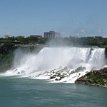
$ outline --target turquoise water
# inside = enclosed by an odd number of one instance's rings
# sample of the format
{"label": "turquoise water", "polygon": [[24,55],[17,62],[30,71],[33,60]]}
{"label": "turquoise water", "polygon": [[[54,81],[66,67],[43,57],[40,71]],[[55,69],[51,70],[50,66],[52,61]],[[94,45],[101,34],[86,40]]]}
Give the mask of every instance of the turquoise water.
{"label": "turquoise water", "polygon": [[42,80],[33,80],[25,78],[21,78],[5,77],[0,77],[0,107],[107,107],[107,89],[98,87],[81,85],[71,84],[65,84],[59,83],[61,84],[50,83],[46,81]]}

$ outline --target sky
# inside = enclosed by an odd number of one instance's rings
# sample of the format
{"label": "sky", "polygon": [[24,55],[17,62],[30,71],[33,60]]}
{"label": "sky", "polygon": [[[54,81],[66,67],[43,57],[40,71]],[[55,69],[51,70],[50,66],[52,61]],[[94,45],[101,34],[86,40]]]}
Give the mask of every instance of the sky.
{"label": "sky", "polygon": [[44,32],[52,30],[60,33],[65,36],[87,36],[94,35],[103,36],[107,36],[107,0],[0,0],[0,36],[7,35],[16,35],[14,36],[23,35],[27,35],[38,34],[43,35]]}

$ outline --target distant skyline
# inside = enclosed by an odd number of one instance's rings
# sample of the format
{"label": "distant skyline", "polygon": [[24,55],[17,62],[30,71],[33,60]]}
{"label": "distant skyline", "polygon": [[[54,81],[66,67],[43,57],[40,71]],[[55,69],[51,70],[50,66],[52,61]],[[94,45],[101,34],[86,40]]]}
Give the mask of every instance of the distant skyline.
{"label": "distant skyline", "polygon": [[65,35],[69,36],[72,35],[81,36],[94,35],[103,36],[107,36],[107,0],[0,0],[0,36],[7,35],[5,34],[12,35],[26,35],[39,34],[43,35],[44,32],[52,30],[53,31],[59,32],[63,35],[65,36]]}

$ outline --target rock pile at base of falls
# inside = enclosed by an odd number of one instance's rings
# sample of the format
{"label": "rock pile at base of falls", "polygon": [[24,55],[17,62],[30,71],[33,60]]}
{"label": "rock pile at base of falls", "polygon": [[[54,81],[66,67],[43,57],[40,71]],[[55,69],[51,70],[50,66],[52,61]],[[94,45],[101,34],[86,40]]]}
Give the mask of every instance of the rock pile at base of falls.
{"label": "rock pile at base of falls", "polygon": [[65,76],[66,78],[69,74],[69,71],[67,67],[59,69],[55,69],[53,70],[49,73],[48,77],[49,75],[50,79],[58,81],[64,78]]}
{"label": "rock pile at base of falls", "polygon": [[103,87],[107,88],[107,67],[103,68],[99,70],[94,70],[88,73],[84,76],[83,76],[78,79],[77,79],[75,83],[82,84],[90,85],[94,85]]}
{"label": "rock pile at base of falls", "polygon": [[59,81],[66,77],[68,77],[73,74],[75,73],[79,73],[81,71],[85,69],[85,67],[79,67],[75,69],[70,69],[66,67],[63,68],[58,70],[56,70],[56,69],[51,71],[51,73],[49,73],[49,76],[51,80]]}

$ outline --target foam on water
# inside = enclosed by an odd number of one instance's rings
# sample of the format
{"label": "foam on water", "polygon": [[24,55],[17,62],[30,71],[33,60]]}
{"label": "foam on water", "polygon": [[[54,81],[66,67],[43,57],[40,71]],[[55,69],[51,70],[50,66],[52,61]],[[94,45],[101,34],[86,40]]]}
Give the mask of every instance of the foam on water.
{"label": "foam on water", "polygon": [[41,50],[39,53],[35,53],[35,52],[27,54],[23,54],[22,52],[16,52],[12,69],[7,71],[5,74],[6,75],[19,75],[22,77],[27,77],[35,79],[47,79],[51,80],[55,82],[67,82],[74,83],[76,79],[84,75],[88,72],[89,72],[93,69],[98,69],[104,66],[105,64],[105,53],[104,55],[105,49],[101,48],[88,48],[70,47],[46,47],[42,49]]}

